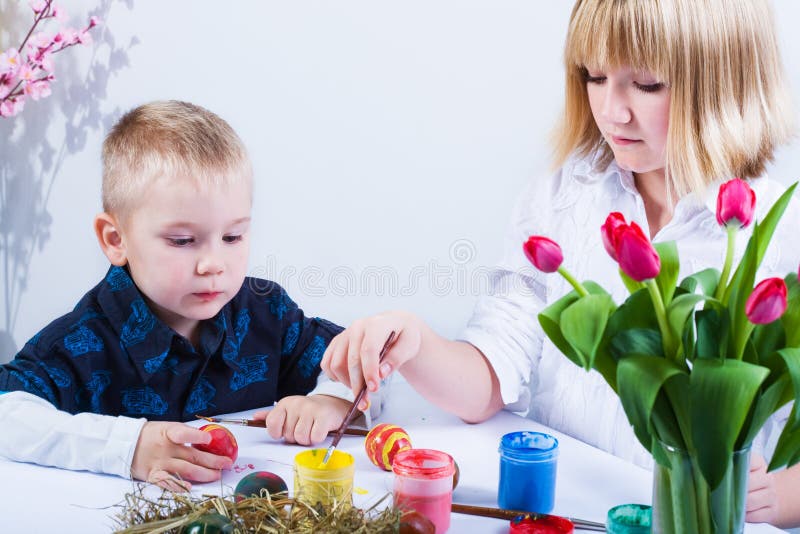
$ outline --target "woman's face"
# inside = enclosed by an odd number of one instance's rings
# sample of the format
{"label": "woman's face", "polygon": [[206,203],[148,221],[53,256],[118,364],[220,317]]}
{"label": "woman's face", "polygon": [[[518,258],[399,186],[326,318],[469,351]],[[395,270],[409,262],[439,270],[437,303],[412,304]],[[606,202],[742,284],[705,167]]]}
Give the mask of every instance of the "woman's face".
{"label": "woman's face", "polygon": [[666,147],[669,123],[670,89],[647,71],[635,71],[627,67],[621,67],[603,70],[587,67],[586,88],[589,102],[595,122],[612,151],[619,166],[632,172],[637,176],[654,174],[663,178],[664,174]]}

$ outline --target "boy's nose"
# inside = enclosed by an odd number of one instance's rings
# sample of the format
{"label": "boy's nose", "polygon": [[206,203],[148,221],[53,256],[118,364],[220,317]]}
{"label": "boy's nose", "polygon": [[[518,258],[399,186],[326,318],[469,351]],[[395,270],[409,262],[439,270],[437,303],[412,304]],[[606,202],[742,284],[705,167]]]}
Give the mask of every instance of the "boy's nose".
{"label": "boy's nose", "polygon": [[206,254],[198,260],[197,267],[197,273],[201,275],[214,274],[221,274],[224,268],[224,263],[218,255],[214,254]]}

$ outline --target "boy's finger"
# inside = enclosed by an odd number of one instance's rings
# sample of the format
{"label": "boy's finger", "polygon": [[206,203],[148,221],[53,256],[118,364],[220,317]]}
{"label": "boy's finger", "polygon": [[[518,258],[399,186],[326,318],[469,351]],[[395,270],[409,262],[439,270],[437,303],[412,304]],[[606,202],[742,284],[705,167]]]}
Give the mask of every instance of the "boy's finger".
{"label": "boy's finger", "polygon": [[168,471],[175,474],[179,479],[186,480],[190,480],[203,483],[215,481],[221,478],[221,471],[217,469],[211,469],[201,466],[192,463],[181,459],[174,458],[169,462],[167,467]]}
{"label": "boy's finger", "polygon": [[324,424],[324,422],[319,419],[315,419],[311,427],[310,436],[310,440],[311,444],[317,444],[322,442],[326,438],[329,431],[334,430],[339,427],[329,427],[329,425]]}
{"label": "boy's finger", "polygon": [[270,412],[272,410],[261,410],[255,412],[252,417],[255,420],[265,420],[267,416]]}
{"label": "boy's finger", "polygon": [[166,437],[173,443],[182,445],[187,443],[192,444],[208,444],[211,440],[211,434],[209,433],[187,425],[177,423],[167,426],[165,433]]}
{"label": "boy's finger", "polygon": [[287,442],[291,443],[295,443],[295,434],[296,426],[298,422],[298,414],[295,412],[288,412],[287,410],[283,427],[283,437]]}
{"label": "boy's finger", "polygon": [[331,340],[326,349],[320,362],[320,366],[323,372],[324,372],[330,376],[331,358],[335,352],[335,348],[339,342],[340,339],[343,334],[342,332]]}
{"label": "boy's finger", "polygon": [[148,478],[148,482],[153,483],[163,488],[177,493],[189,491],[192,485],[187,481],[178,479],[166,471],[162,470],[155,470]]}
{"label": "boy's finger", "polygon": [[233,462],[229,457],[215,454],[197,449],[193,447],[183,446],[175,454],[176,458],[195,465],[215,470],[225,470],[231,468]]}
{"label": "boy's finger", "polygon": [[280,439],[283,435],[283,431],[285,423],[286,411],[282,405],[279,404],[271,410],[267,415],[265,419],[268,434],[274,439]]}
{"label": "boy's finger", "polygon": [[294,428],[294,441],[299,444],[304,445],[309,445],[312,439],[310,439],[313,420],[309,420],[304,417],[299,417]]}
{"label": "boy's finger", "polygon": [[379,355],[391,330],[388,326],[382,327],[372,329],[365,333],[361,346],[360,351],[361,366],[367,387],[369,392],[374,392],[378,390],[380,381],[379,370]]}

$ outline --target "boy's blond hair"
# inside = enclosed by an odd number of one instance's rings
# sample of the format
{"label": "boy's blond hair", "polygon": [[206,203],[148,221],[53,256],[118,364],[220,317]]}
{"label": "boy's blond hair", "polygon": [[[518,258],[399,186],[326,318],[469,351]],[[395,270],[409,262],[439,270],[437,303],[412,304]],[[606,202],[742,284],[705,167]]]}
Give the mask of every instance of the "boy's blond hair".
{"label": "boy's blond hair", "polygon": [[179,101],[157,101],[140,106],[128,112],[116,123],[104,141],[102,153],[103,171],[102,196],[104,211],[124,221],[142,199],[148,186],[159,178],[189,178],[200,187],[213,186],[227,186],[244,182],[251,188],[252,169],[244,144],[227,122],[215,114],[199,106]]}
{"label": "boy's blond hair", "polygon": [[560,167],[572,153],[585,157],[598,150],[597,168],[604,168],[614,157],[593,119],[586,91],[586,67],[604,69],[625,65],[650,72],[669,87],[671,100],[666,155],[667,192],[681,196],[689,192],[702,192],[710,182],[735,176],[750,178],[763,174],[767,162],[772,160],[775,148],[788,140],[792,128],[789,98],[775,35],[772,12],[766,0],[577,0],[571,16],[564,54],[566,73],[565,113],[555,133],[555,164]]}

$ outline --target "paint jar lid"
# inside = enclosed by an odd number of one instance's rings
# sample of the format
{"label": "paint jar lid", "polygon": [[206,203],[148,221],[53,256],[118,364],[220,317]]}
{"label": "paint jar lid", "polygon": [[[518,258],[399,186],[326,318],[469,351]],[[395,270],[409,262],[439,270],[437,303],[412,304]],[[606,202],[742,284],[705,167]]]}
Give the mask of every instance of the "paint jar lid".
{"label": "paint jar lid", "polygon": [[574,526],[572,522],[565,518],[557,516],[547,515],[537,517],[525,516],[520,516],[511,521],[509,530],[509,534],[570,534],[574,532]]}
{"label": "paint jar lid", "polygon": [[454,462],[451,456],[446,453],[437,450],[429,449],[412,449],[400,450],[395,456],[392,465],[392,469],[395,474],[400,476],[427,479],[438,479],[453,476],[455,471]]}
{"label": "paint jar lid", "polygon": [[501,439],[499,450],[500,454],[506,458],[527,462],[541,462],[554,460],[558,455],[558,440],[551,435],[539,432],[525,431],[519,431],[505,434]]}
{"label": "paint jar lid", "polygon": [[651,531],[651,507],[647,505],[637,504],[624,504],[613,507],[608,511],[606,528],[608,533],[617,534],[649,534]]}

